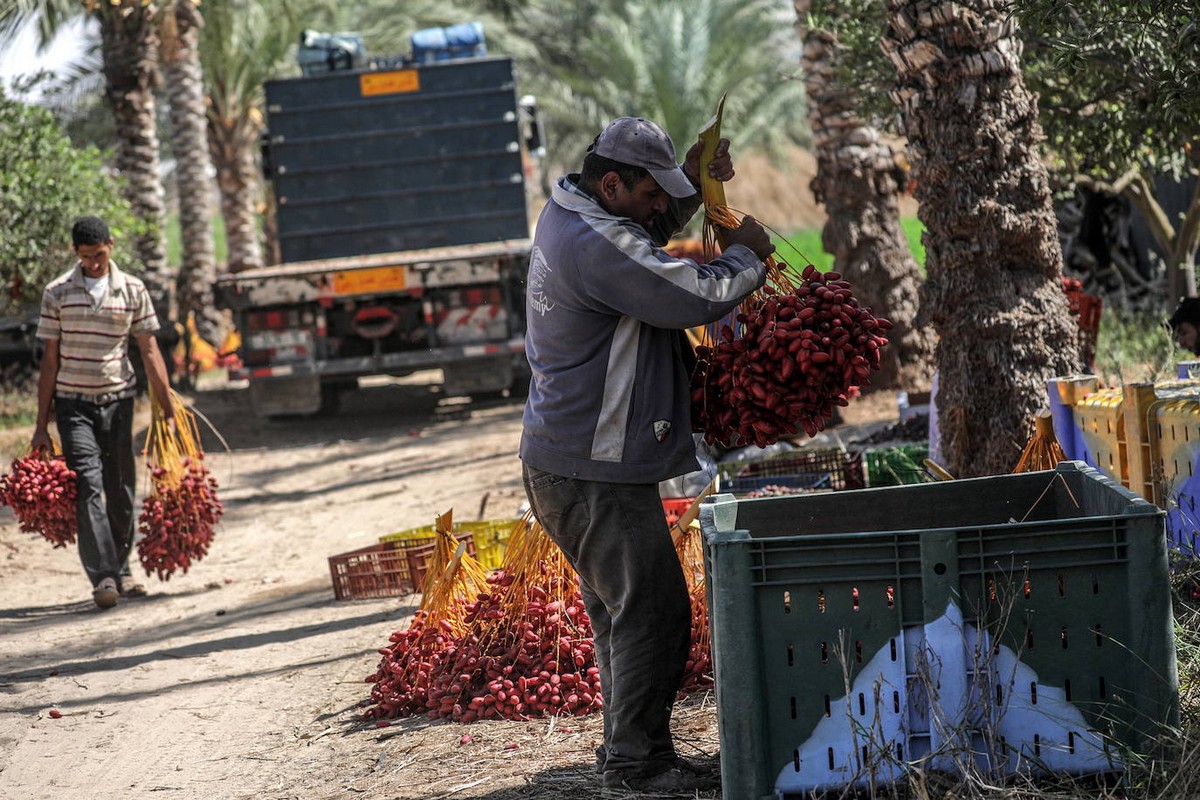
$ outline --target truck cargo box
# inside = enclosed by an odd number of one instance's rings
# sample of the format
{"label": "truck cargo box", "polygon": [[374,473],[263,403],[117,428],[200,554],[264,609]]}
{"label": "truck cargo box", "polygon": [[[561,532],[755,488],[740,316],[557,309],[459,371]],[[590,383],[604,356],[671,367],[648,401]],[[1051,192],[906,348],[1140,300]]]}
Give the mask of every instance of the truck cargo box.
{"label": "truck cargo box", "polygon": [[264,166],[275,192],[281,253],[285,263],[527,238],[529,233],[513,64],[509,57],[486,57],[437,62],[384,70],[351,70],[269,81],[265,85],[269,127]]}

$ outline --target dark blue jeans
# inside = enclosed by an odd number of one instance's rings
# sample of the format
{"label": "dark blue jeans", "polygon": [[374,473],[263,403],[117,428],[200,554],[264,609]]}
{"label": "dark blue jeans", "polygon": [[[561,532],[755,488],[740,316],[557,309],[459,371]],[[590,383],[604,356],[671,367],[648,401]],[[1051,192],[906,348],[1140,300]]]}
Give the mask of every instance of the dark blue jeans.
{"label": "dark blue jeans", "polygon": [[134,504],[136,488],[136,465],[132,442],[133,398],[126,398],[102,405],[60,397],[55,399],[56,422],[67,464],[77,475],[77,517],[79,552],[82,563],[93,585],[108,577],[118,580],[127,563],[132,548],[135,528]]}
{"label": "dark blue jeans", "polygon": [[630,777],[656,774],[674,765],[675,753],[670,731],[671,710],[681,683],[690,643],[690,603],[680,563],[674,549],[656,485],[604,483],[560,476],[525,465],[523,471],[525,487],[534,515],[577,571],[593,630],[604,701],[604,745],[599,751],[605,770],[620,770]]}

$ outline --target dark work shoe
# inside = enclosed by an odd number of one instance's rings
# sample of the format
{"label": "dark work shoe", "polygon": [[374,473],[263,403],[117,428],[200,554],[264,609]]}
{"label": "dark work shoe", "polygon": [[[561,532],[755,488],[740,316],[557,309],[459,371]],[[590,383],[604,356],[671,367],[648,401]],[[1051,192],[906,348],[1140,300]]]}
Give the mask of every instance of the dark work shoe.
{"label": "dark work shoe", "polygon": [[676,756],[674,762],[674,767],[682,772],[686,774],[701,776],[707,776],[716,777],[719,771],[714,760],[710,765],[700,762],[696,762],[681,756]]}
{"label": "dark work shoe", "polygon": [[687,772],[678,768],[672,767],[662,772],[648,776],[631,777],[619,770],[605,770],[601,777],[602,786],[607,789],[623,789],[635,792],[687,792],[719,788],[721,780],[715,775],[704,775]]}
{"label": "dark work shoe", "polygon": [[607,757],[607,746],[603,744],[596,748],[595,753],[594,772],[599,775],[603,773]]}
{"label": "dark work shoe", "polygon": [[93,592],[93,598],[96,605],[104,610],[116,606],[119,596],[119,592],[117,582],[112,578],[105,578],[95,585]]}

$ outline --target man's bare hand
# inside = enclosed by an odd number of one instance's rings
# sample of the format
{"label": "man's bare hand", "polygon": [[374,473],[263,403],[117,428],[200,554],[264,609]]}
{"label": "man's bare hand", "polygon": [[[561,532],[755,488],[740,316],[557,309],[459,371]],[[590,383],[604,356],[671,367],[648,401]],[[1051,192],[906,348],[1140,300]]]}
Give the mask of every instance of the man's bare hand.
{"label": "man's bare hand", "polygon": [[775,251],[775,247],[765,229],[751,216],[745,216],[737,228],[724,228],[724,235],[726,246],[740,244],[751,249],[760,260],[764,260]]}
{"label": "man's bare hand", "polygon": [[34,432],[30,445],[31,451],[36,452],[43,450],[52,453],[54,449],[53,443],[47,431],[43,430],[38,430]]}
{"label": "man's bare hand", "polygon": [[[730,181],[735,174],[729,150],[729,140],[720,138],[714,152],[714,156],[707,165],[708,176],[722,182]],[[699,140],[688,150],[682,168],[685,173],[695,184],[700,185],[700,163],[703,147],[703,142]]]}

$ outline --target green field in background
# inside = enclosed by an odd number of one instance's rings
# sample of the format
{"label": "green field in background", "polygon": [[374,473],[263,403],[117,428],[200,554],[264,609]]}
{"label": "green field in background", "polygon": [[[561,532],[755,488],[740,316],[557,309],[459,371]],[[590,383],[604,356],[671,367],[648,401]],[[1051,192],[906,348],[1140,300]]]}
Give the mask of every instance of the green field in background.
{"label": "green field in background", "polygon": [[[801,229],[782,239],[775,239],[778,254],[785,261],[793,266],[802,266],[810,262],[821,271],[828,271],[833,265],[833,256],[824,250],[821,243],[821,229]],[[901,217],[901,223],[915,259],[923,271],[925,259],[925,250],[920,240],[925,228],[917,217]]]}

